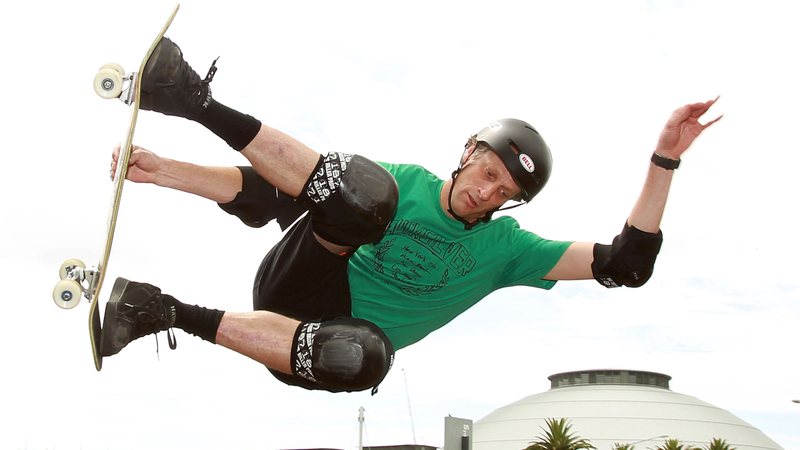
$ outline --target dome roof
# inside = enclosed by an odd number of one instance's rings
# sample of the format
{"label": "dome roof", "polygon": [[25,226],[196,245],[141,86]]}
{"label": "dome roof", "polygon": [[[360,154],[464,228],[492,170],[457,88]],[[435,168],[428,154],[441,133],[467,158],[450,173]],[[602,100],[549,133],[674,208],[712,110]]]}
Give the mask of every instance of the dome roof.
{"label": "dome roof", "polygon": [[621,370],[593,370],[563,373],[550,376],[551,389],[546,392],[529,396],[494,411],[474,424],[473,449],[478,450],[522,450],[541,434],[547,418],[567,418],[576,436],[590,441],[599,450],[611,449],[615,443],[637,444],[637,448],[651,448],[662,443],[666,437],[678,439],[683,443],[695,446],[705,446],[714,438],[721,438],[738,450],[781,450],[780,446],[757,429],[726,411],[691,396],[676,393],[669,389],[670,376],[652,372]]}

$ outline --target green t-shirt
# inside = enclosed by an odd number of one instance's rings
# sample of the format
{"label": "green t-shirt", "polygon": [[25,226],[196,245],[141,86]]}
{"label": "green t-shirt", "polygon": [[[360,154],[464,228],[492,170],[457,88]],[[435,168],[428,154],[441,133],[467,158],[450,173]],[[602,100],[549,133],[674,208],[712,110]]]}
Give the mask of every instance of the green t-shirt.
{"label": "green t-shirt", "polygon": [[466,231],[462,223],[448,216],[440,206],[439,197],[444,181],[418,165],[382,164],[395,178],[399,187],[399,201],[397,212],[384,237],[378,243],[361,246],[350,259],[349,270],[353,317],[370,320],[384,331],[397,349],[413,344],[450,321],[493,291],[507,286],[522,285],[550,289],[556,282],[542,279],[560,259],[570,242],[547,240],[520,228],[518,222],[510,217],[500,217]]}

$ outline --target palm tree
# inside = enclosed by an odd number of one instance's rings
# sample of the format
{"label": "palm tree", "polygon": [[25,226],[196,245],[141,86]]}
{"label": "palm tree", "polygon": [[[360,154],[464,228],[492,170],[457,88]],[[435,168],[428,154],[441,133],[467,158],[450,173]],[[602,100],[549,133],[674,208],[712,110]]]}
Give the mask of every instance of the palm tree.
{"label": "palm tree", "polygon": [[737,450],[728,444],[724,439],[714,438],[705,448],[705,450]]}
{"label": "palm tree", "polygon": [[632,444],[624,444],[615,442],[612,447],[612,450],[634,450],[635,448],[636,447]]}
{"label": "palm tree", "polygon": [[696,447],[693,447],[689,445],[685,445],[677,439],[666,439],[662,445],[656,447],[654,450],[703,450]]}
{"label": "palm tree", "polygon": [[543,434],[539,436],[533,441],[523,450],[596,450],[596,448],[589,442],[576,436],[570,432],[571,426],[565,418],[557,419],[549,417],[546,421],[547,428],[542,427]]}

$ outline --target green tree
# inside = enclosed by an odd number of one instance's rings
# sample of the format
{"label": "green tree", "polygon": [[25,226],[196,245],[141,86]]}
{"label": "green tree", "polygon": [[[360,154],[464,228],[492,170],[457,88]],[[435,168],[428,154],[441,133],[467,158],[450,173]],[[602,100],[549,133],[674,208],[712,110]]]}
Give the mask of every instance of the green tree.
{"label": "green tree", "polygon": [[728,444],[724,439],[714,438],[707,446],[706,444],[705,450],[737,450]]}
{"label": "green tree", "polygon": [[542,427],[543,433],[534,440],[523,450],[595,450],[596,448],[588,441],[575,436],[571,431],[571,426],[565,418],[557,419],[549,417],[546,421],[546,428]]}
{"label": "green tree", "polygon": [[685,445],[677,439],[666,439],[662,445],[656,447],[654,450],[703,450],[696,447],[693,447],[689,445]]}
{"label": "green tree", "polygon": [[612,450],[634,450],[635,448],[636,447],[632,444],[615,443],[613,445]]}

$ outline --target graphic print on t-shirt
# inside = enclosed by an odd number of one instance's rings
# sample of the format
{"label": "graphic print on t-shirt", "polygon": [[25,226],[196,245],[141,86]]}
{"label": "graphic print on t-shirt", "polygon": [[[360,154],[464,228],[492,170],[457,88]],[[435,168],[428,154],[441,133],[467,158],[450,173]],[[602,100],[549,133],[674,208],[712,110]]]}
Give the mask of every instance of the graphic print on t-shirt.
{"label": "graphic print on t-shirt", "polygon": [[415,296],[427,295],[439,290],[448,284],[452,276],[461,277],[471,272],[475,266],[475,257],[459,242],[448,242],[444,237],[416,222],[401,219],[393,221],[389,226],[382,241],[377,244],[373,261],[375,270],[393,278],[398,282],[399,289],[408,295]]}

